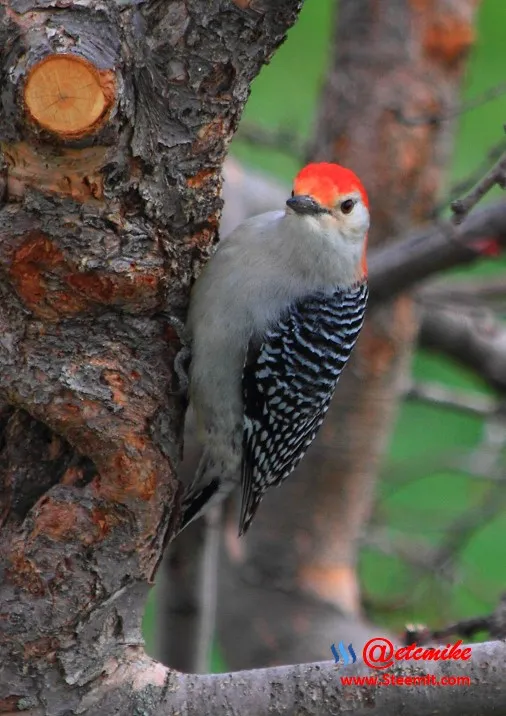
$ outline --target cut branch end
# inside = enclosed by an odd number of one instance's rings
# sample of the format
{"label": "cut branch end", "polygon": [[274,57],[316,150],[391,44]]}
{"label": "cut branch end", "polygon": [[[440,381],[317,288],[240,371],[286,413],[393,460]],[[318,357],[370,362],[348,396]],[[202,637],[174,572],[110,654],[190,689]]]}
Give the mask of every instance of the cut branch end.
{"label": "cut branch end", "polygon": [[47,57],[32,68],[25,83],[24,96],[26,109],[30,117],[41,127],[58,135],[63,139],[67,137],[77,138],[91,133],[104,123],[115,96],[113,72],[107,71],[100,71],[87,60],[72,54],[56,54]]}

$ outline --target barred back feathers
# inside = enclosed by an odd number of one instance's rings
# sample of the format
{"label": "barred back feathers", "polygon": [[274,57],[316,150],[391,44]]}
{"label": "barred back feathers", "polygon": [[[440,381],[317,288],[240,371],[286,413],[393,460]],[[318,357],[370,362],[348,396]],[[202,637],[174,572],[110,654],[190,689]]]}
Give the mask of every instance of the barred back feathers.
{"label": "barred back feathers", "polygon": [[345,292],[339,290],[330,296],[320,293],[297,303],[275,328],[268,331],[255,361],[245,366],[243,377],[244,423],[242,483],[243,489],[239,534],[246,533],[265,491],[271,486],[281,484],[293,471],[314,439],[327,411],[338,380],[354,346],[362,326],[368,294],[367,285],[362,283],[356,287]]}

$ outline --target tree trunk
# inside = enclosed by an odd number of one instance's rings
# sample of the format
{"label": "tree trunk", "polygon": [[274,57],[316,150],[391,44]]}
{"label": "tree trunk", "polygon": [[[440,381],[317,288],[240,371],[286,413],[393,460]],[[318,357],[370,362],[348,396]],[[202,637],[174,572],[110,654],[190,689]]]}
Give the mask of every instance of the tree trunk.
{"label": "tree trunk", "polygon": [[[409,364],[418,321],[411,298],[406,294],[370,308],[357,348],[340,382],[328,416],[313,446],[297,471],[279,490],[268,494],[245,541],[237,545],[231,533],[220,585],[219,640],[230,668],[244,668],[328,657],[330,642],[347,638],[363,643],[368,631],[360,623],[360,597],[356,570],[358,539],[370,514],[378,465],[389,439],[398,404],[399,392]],[[407,228],[428,220],[434,207],[450,151],[453,123],[430,120],[436,115],[447,115],[458,103],[460,82],[473,37],[474,0],[435,0],[428,2],[340,0],[335,37],[335,49],[321,103],[311,158],[342,163],[358,173],[371,197],[371,247],[385,245]],[[240,622],[242,639],[236,639]]]}
{"label": "tree trunk", "polygon": [[220,209],[221,168],[229,140],[236,127],[253,78],[278,45],[300,9],[300,0],[108,2],[67,1],[57,8],[44,0],[1,0],[0,5],[0,61],[2,90],[0,110],[0,595],[0,712],[62,713],[136,713],[125,705],[125,685],[132,685],[134,663],[145,663],[140,626],[145,599],[164,545],[178,516],[176,470],[179,458],[184,401],[174,395],[173,360],[179,346],[177,334],[167,325],[166,314],[184,315],[190,284],[215,237]]}

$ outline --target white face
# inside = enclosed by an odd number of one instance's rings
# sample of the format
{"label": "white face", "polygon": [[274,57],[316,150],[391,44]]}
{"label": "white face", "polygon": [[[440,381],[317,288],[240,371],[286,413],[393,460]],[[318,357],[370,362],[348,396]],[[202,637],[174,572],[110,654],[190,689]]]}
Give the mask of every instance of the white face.
{"label": "white face", "polygon": [[369,211],[365,205],[359,192],[352,193],[340,196],[335,205],[328,214],[321,214],[319,218],[325,223],[329,231],[334,227],[338,229],[345,239],[353,241],[362,241],[367,233],[370,223]]}
{"label": "white face", "polygon": [[311,256],[313,277],[324,285],[350,285],[363,277],[365,268],[364,257],[365,244],[369,225],[369,212],[359,191],[353,191],[348,193],[339,195],[333,203],[319,204],[311,195],[295,195],[287,201],[287,208],[285,216],[289,235],[293,238],[297,237],[297,243],[306,256]]}
{"label": "white face", "polygon": [[308,230],[312,232],[318,230],[323,231],[328,234],[338,233],[343,240],[355,243],[362,243],[368,231],[370,222],[369,212],[359,191],[341,195],[332,206],[319,207],[315,202],[315,211],[305,211],[295,210],[288,206],[287,213],[296,215],[298,220],[305,223]]}

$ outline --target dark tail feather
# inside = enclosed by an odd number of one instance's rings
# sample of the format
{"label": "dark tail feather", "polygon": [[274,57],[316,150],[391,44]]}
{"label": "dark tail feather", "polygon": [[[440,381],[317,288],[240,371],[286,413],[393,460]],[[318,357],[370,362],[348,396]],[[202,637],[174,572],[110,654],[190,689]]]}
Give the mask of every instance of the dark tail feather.
{"label": "dark tail feather", "polygon": [[216,478],[201,489],[195,492],[190,493],[187,497],[184,498],[182,506],[183,511],[183,515],[180,527],[180,531],[183,529],[200,513],[211,498],[219,488],[220,480]]}
{"label": "dark tail feather", "polygon": [[239,537],[243,536],[247,531],[255,515],[262,498],[262,496],[251,489],[243,492],[239,525]]}

